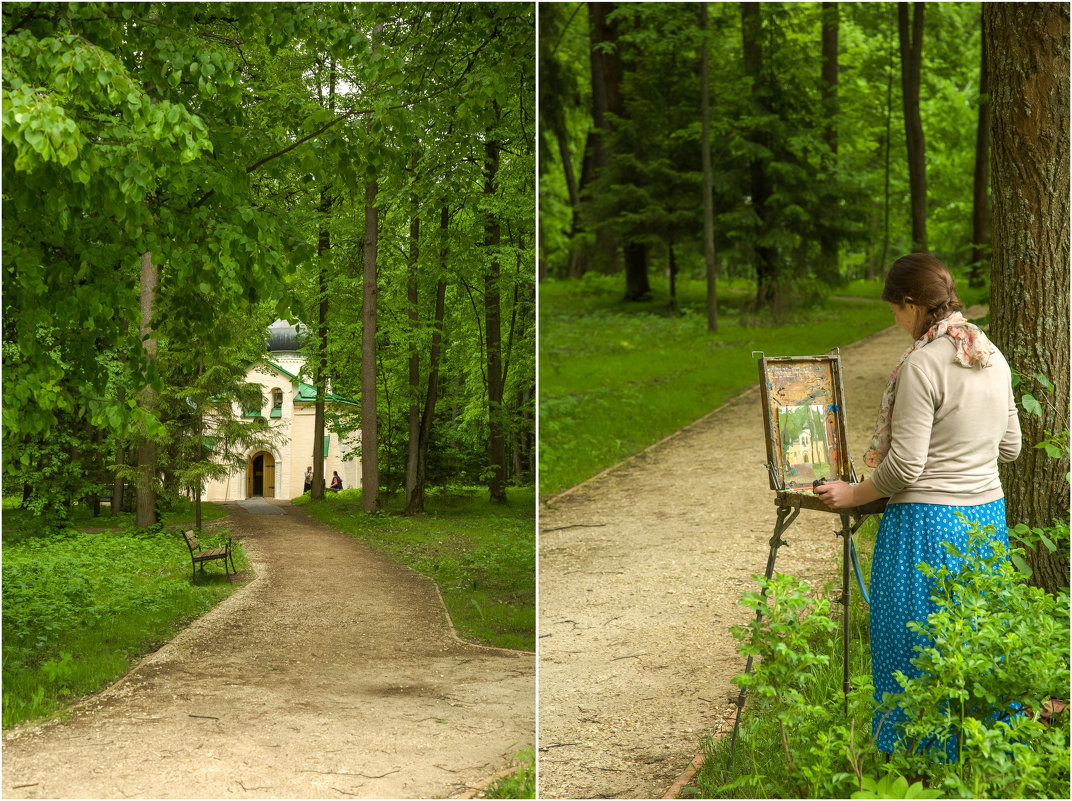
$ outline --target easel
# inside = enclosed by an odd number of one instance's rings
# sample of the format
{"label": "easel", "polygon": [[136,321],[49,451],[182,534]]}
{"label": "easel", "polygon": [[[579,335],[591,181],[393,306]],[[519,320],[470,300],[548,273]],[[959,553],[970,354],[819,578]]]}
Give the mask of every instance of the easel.
{"label": "easel", "polygon": [[[818,367],[817,381],[824,382],[820,389],[828,391],[827,408],[832,410],[833,426],[826,432],[836,442],[828,444],[839,456],[831,466],[838,477],[852,484],[859,483],[851,458],[845,458],[846,431],[839,354],[829,356],[759,359],[759,365],[764,419],[767,430],[767,468],[771,487],[776,493],[777,518],[771,539],[765,574],[768,581],[773,577],[778,548],[789,544],[781,537],[804,508],[839,515],[840,527],[834,534],[842,539],[842,590],[837,602],[842,604],[843,641],[843,684],[844,712],[848,714],[848,697],[851,687],[849,668],[850,583],[849,569],[852,562],[862,589],[863,585],[852,537],[868,518],[883,512],[888,499],[884,498],[861,507],[834,512],[826,507],[819,497],[806,489],[787,485],[784,475],[785,456],[777,445],[780,441],[778,416],[779,398],[787,393],[775,388],[771,377],[772,367],[785,364],[791,369],[799,366],[802,371]],[[736,702],[736,711],[727,769],[732,765],[741,714],[746,701],[747,687],[742,687]],[[753,665],[753,656],[749,655],[744,672],[750,675]],[[805,397],[805,403],[810,403],[818,396],[815,391]],[[760,622],[763,611],[756,609],[756,623]]]}

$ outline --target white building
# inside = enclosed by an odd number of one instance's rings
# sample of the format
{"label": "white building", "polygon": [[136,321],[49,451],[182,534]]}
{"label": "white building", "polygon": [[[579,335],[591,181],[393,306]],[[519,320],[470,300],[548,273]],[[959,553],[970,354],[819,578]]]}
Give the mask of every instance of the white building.
{"label": "white building", "polygon": [[[306,469],[312,466],[316,389],[299,378],[305,359],[300,350],[296,327],[283,321],[277,321],[268,330],[268,356],[247,367],[246,382],[262,387],[262,405],[261,409],[242,409],[236,402],[233,413],[248,418],[262,418],[276,436],[270,446],[253,448],[246,455],[246,467],[221,479],[208,481],[204,498],[209,501],[227,501],[258,497],[291,499],[303,495]],[[357,407],[354,402],[331,393],[329,388],[325,405],[325,444],[324,476],[326,485],[330,484],[333,471],[337,471],[346,489],[360,486],[359,459],[343,459],[359,448],[359,434],[352,434],[343,442],[331,424],[340,406]]]}

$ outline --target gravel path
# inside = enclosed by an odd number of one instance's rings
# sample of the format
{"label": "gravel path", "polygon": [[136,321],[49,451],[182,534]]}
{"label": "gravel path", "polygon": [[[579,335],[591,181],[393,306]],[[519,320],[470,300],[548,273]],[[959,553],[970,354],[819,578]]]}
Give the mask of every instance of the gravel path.
{"label": "gravel path", "polygon": [[471,645],[455,637],[433,582],[378,555],[371,549],[311,518],[285,501],[272,503],[284,516],[230,504],[228,518],[220,522],[245,546],[257,577],[140,664],[111,688],[81,704],[69,720],[14,729],[4,735],[2,788],[4,798],[88,797],[107,798],[432,798],[459,795],[510,764],[512,753],[535,740],[535,656]]}
{"label": "gravel path", "polygon": [[[751,576],[763,573],[776,517],[773,492],[769,490],[758,387],[752,388],[706,417],[614,469],[559,496],[541,510],[539,546],[539,793],[542,798],[661,798],[701,748],[704,734],[718,731],[732,717],[737,690],[731,678],[745,667],[728,628],[750,619],[738,598],[755,586]],[[841,350],[849,442],[860,473],[882,393],[896,360],[910,343],[906,333],[892,327]],[[838,574],[837,516],[804,510],[785,535],[788,545],[779,550],[776,571],[807,579],[818,586]]]}

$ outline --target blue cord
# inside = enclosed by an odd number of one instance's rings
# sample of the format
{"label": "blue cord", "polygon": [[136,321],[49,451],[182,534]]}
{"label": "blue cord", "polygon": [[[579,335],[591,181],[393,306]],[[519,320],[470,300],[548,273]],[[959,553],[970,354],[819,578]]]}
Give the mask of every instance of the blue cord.
{"label": "blue cord", "polygon": [[866,603],[870,606],[870,601],[868,591],[865,585],[855,547],[854,543],[850,536],[850,548],[851,560],[860,590]]}

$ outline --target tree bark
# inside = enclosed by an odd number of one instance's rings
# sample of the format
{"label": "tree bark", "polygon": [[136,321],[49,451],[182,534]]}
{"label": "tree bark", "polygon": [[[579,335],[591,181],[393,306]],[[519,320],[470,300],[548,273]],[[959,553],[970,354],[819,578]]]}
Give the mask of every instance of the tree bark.
{"label": "tree bark", "polygon": [[[1021,414],[1024,448],[1016,462],[1000,466],[1009,522],[1048,528],[1055,518],[1067,519],[1069,507],[1068,454],[1057,460],[1032,446],[1043,440],[1046,431],[1059,432],[1068,430],[1069,386],[1069,155],[1069,7],[1064,4],[983,4],[984,45],[990,73],[992,129],[993,215],[993,249],[991,271],[991,336],[1014,370],[1028,377],[1043,372],[1056,387],[1053,394],[1036,389],[1043,406],[1042,418]],[[1060,549],[1052,555],[1042,549],[1026,553],[1034,573],[1032,582],[1052,592],[1069,584],[1068,550]]]}
{"label": "tree bark", "polygon": [[378,450],[376,343],[378,299],[377,272],[378,240],[378,210],[376,204],[379,183],[373,179],[366,188],[363,266],[362,320],[361,409],[361,463],[363,510],[369,514],[380,509]]}
{"label": "tree bark", "polygon": [[317,332],[318,344],[315,374],[316,397],[314,411],[312,457],[313,476],[310,496],[311,500],[322,500],[325,495],[324,441],[326,409],[327,379],[327,351],[329,301],[327,267],[327,254],[331,246],[327,220],[331,212],[333,199],[325,188],[321,193],[320,211],[325,217],[319,232],[317,249],[318,259],[318,327]]}
{"label": "tree bark", "polygon": [[[760,243],[766,224],[766,207],[772,193],[771,182],[764,162],[756,156],[750,164],[750,188],[752,209],[759,221],[757,243],[754,247],[757,282],[756,306],[769,306],[775,298],[775,285],[778,273],[778,263],[776,249]],[[761,3],[741,2],[740,7],[742,26],[742,44],[745,72],[750,79],[752,103],[756,113],[761,116],[769,112],[763,67]],[[762,126],[752,133],[752,138],[768,152],[771,148],[770,136]]]}
{"label": "tree bark", "polygon": [[[429,361],[429,372],[425,400],[418,433],[418,447],[412,485],[407,474],[407,492],[405,514],[410,515],[424,513],[424,499],[426,475],[427,453],[438,394],[439,368],[442,346],[443,323],[445,315],[446,270],[448,249],[444,243],[441,254],[440,277],[437,283]],[[449,219],[449,208],[444,206],[441,211],[440,228],[445,242]]]}
{"label": "tree bark", "polygon": [[[616,25],[607,18],[617,8],[615,3],[589,2],[587,6],[589,21],[593,128],[589,136],[595,175],[612,165],[613,159],[609,113],[622,117],[624,105],[620,87],[623,73]],[[590,264],[603,273],[613,273],[617,270],[619,241],[609,228],[595,221],[596,244],[590,259]]]}
{"label": "tree bark", "polygon": [[909,172],[913,250],[917,252],[927,251],[926,220],[927,216],[925,150],[919,103],[919,97],[922,57],[922,46],[925,4],[921,2],[912,4],[910,24],[910,4],[902,1],[898,6],[898,23],[901,63],[902,93]]}
{"label": "tree bark", "polygon": [[[823,173],[832,181],[837,172],[838,140],[838,59],[839,5],[835,2],[822,2],[821,55],[821,81],[823,89],[823,135],[826,146],[822,167]],[[839,279],[839,239],[829,226],[825,226],[820,235],[820,255],[817,273],[820,278],[831,284]]]}
{"label": "tree bark", "polygon": [[714,238],[713,170],[711,156],[710,81],[708,22],[708,2],[701,2],[700,26],[703,38],[701,56],[701,111],[702,121],[701,144],[702,185],[703,201],[703,235],[706,288],[707,331],[713,333],[718,331],[717,279]]}
{"label": "tree bark", "polygon": [[[158,445],[145,431],[139,437],[137,453],[137,487],[136,524],[137,528],[147,528],[157,523],[156,504],[157,495],[155,483]],[[159,282],[159,270],[152,260],[152,254],[147,251],[141,255],[140,284],[140,320],[139,331],[148,368],[157,360],[158,344],[151,327],[155,298]],[[153,414],[159,398],[148,380],[139,393],[138,405],[146,414]]]}
{"label": "tree bark", "polygon": [[969,285],[973,287],[983,287],[988,269],[990,245],[989,182],[990,123],[989,82],[987,59],[987,48],[982,45],[980,63],[980,98],[978,116],[973,186],[973,230]]}
{"label": "tree bark", "polygon": [[[406,500],[405,515],[423,513],[423,497],[415,499],[415,493],[420,452],[420,432],[421,426],[419,396],[420,388],[419,351],[417,345],[419,330],[418,297],[418,271],[420,229],[419,208],[415,208],[410,222],[410,250],[407,279],[407,297],[410,332],[408,369],[409,375],[409,398],[408,419],[409,435],[406,472]],[[416,155],[411,162],[416,167]]]}
{"label": "tree bark", "polygon": [[[488,461],[490,473],[488,481],[490,500],[499,503],[506,503],[506,467],[505,430],[503,408],[503,381],[500,294],[499,286],[500,264],[498,249],[501,239],[501,228],[497,217],[489,210],[486,215],[484,245],[489,251],[485,276],[484,308],[485,316],[486,366],[488,388],[488,410],[489,418]],[[485,194],[490,200],[495,195],[495,182],[499,165],[500,147],[489,130],[485,148]]]}

